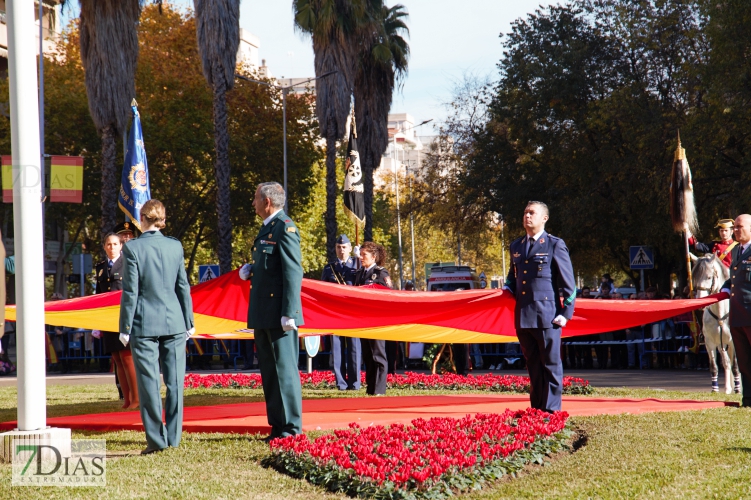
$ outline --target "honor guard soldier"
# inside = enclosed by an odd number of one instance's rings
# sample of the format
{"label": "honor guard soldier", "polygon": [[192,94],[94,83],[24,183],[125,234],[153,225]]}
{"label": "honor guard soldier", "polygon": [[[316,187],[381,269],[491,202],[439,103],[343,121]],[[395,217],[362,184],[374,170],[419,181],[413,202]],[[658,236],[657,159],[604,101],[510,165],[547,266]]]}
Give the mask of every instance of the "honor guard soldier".
{"label": "honor guard soldier", "polygon": [[[331,335],[331,347],[333,358],[333,369],[338,390],[359,390],[361,386],[361,375],[360,371],[361,361],[361,343],[359,338],[350,338]],[[359,258],[349,256],[352,249],[350,241],[346,235],[341,235],[337,238],[335,248],[337,259],[325,266],[321,277],[322,281],[347,285],[353,285],[356,272],[360,267]]]}
{"label": "honor guard soldier", "polygon": [[337,238],[335,248],[337,256],[336,260],[326,265],[322,273],[321,280],[326,282],[344,284],[349,285],[353,284],[356,271],[360,268],[360,262],[358,258],[349,255],[352,249],[351,243],[346,235],[341,235]]}
{"label": "honor guard soldier", "polygon": [[130,222],[126,221],[115,226],[113,232],[121,237],[123,244],[136,237],[136,226]]}
{"label": "honor guard soldier", "polygon": [[530,378],[530,401],[533,408],[551,412],[561,410],[563,369],[560,355],[561,347],[561,330],[573,316],[576,289],[575,278],[567,247],[562,239],[550,235],[543,229],[549,217],[547,206],[542,202],[530,201],[525,209],[523,223],[527,235],[513,241],[510,246],[512,263],[504,288],[516,297],[515,314],[515,325],[520,344],[526,361]]}
{"label": "honor guard soldier", "polygon": [[719,241],[714,241],[708,244],[698,242],[695,237],[689,233],[689,243],[697,252],[706,253],[714,253],[726,267],[730,267],[732,260],[732,250],[737,246],[737,242],[732,239],[734,221],[731,219],[719,219],[714,229],[718,229],[719,237]]}

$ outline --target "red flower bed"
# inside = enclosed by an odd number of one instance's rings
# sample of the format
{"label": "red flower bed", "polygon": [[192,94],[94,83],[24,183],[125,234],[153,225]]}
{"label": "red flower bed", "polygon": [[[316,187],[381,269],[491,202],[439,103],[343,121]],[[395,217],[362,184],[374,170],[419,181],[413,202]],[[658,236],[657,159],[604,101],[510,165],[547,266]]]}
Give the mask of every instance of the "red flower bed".
{"label": "red flower bed", "polygon": [[296,477],[303,478],[332,490],[359,496],[393,498],[423,497],[438,498],[467,489],[517,470],[531,462],[541,463],[545,454],[565,448],[570,432],[563,432],[568,416],[565,412],[548,413],[533,409],[516,411],[508,410],[501,414],[480,414],[459,419],[449,418],[415,419],[410,426],[402,425],[361,427],[351,423],[349,429],[335,431],[312,440],[306,434],[275,439],[271,443],[271,455],[264,460],[264,464]]}
{"label": "red flower bed", "polygon": [[[529,378],[524,376],[487,374],[466,376],[451,374],[428,374],[408,372],[403,374],[387,375],[388,387],[394,389],[451,390],[485,390],[495,392],[529,392]],[[190,373],[185,376],[185,388],[261,388],[260,373],[201,375]],[[300,372],[301,382],[304,388],[327,389],[336,389],[336,382],[333,372],[325,371],[316,371],[310,374]],[[571,377],[563,377],[563,394],[588,394],[594,391],[587,380]],[[366,380],[363,372],[361,379]]]}

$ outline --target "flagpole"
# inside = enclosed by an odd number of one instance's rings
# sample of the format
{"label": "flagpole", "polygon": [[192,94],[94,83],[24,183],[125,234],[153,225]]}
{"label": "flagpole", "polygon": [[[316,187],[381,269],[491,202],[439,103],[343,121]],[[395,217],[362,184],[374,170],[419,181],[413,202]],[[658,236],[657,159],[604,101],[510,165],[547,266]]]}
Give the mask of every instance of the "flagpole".
{"label": "flagpole", "polygon": [[15,231],[18,345],[18,376],[17,380],[18,402],[18,430],[31,430],[44,429],[46,425],[46,393],[44,341],[40,333],[44,331],[44,297],[42,204],[38,183],[43,180],[40,150],[39,109],[38,97],[28,90],[37,85],[36,57],[33,46],[33,13],[24,2],[12,1],[7,4],[12,159],[14,176],[13,190],[14,198],[13,206]]}
{"label": "flagpole", "polygon": [[285,214],[289,214],[288,205],[288,201],[289,197],[287,189],[287,181],[288,177],[287,164],[287,142],[286,109],[286,98],[289,87],[282,88],[283,106],[283,184],[285,195],[285,203],[284,208]]}

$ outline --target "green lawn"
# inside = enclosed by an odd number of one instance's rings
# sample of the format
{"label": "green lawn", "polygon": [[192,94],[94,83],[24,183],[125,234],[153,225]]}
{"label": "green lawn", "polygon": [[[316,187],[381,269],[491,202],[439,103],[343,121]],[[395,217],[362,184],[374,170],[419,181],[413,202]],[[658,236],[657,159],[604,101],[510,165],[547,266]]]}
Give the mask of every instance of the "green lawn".
{"label": "green lawn", "polygon": [[[572,418],[572,424],[587,434],[587,444],[574,453],[562,455],[545,467],[533,467],[519,477],[502,481],[492,487],[466,496],[474,498],[751,498],[751,409],[719,408],[705,411]],[[72,488],[10,487],[11,469],[9,464],[0,465],[0,498],[117,498],[176,498],[197,499],[246,498],[275,499],[298,498],[308,500],[336,497],[308,484],[260,467],[259,463],[269,448],[253,437],[218,434],[184,434],[180,448],[145,457],[137,455],[145,445],[144,434],[135,432],[95,433],[73,432],[75,438],[91,436],[108,440],[107,488]],[[48,386],[48,416],[119,411],[114,385],[90,386]],[[260,390],[201,390],[186,390],[185,406],[262,401]],[[594,396],[687,399],[739,400],[738,396],[639,389],[599,389]],[[15,388],[0,388],[0,421],[16,419],[16,393]],[[360,393],[305,390],[304,398],[356,396]],[[414,391],[389,391],[390,395],[418,393]],[[419,394],[437,394],[431,390]]]}

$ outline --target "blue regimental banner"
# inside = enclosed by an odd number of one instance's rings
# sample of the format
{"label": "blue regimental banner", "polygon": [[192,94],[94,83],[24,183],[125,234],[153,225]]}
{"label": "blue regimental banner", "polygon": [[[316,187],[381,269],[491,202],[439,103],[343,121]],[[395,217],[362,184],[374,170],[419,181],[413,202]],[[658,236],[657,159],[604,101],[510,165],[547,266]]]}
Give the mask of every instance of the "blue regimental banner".
{"label": "blue regimental banner", "polygon": [[129,135],[128,144],[121,179],[121,186],[119,191],[118,204],[121,209],[136,227],[140,230],[140,210],[144,203],[151,199],[148,167],[141,123],[136,101],[132,101],[133,120]]}

